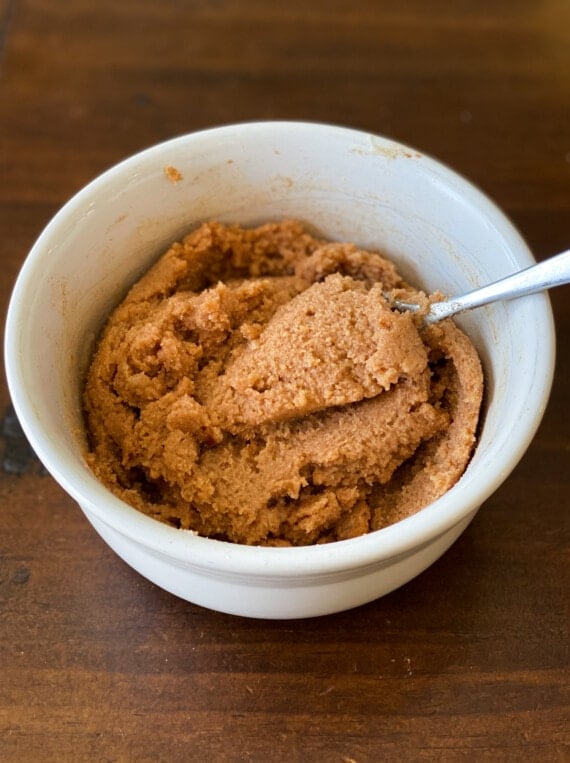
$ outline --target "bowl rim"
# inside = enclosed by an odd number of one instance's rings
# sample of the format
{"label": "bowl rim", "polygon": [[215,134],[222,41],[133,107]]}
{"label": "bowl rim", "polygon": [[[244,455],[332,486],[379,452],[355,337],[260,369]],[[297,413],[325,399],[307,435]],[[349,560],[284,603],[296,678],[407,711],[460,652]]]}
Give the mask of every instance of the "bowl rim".
{"label": "bowl rim", "polygon": [[[15,410],[23,430],[36,454],[53,477],[87,514],[92,513],[99,521],[142,547],[193,567],[265,577],[283,576],[293,578],[325,575],[381,563],[393,557],[407,554],[443,534],[472,514],[507,478],[528,447],[539,425],[548,401],[554,375],[555,343],[554,321],[547,292],[533,296],[536,321],[544,331],[540,344],[543,362],[535,376],[533,387],[534,397],[527,406],[531,411],[516,443],[510,442],[509,458],[488,464],[491,474],[483,486],[471,476],[469,466],[456,485],[435,501],[415,514],[387,527],[358,537],[327,544],[287,548],[247,546],[203,537],[168,526],[138,511],[115,496],[89,472],[83,478],[79,487],[65,456],[58,453],[38,421],[33,402],[24,387],[23,356],[18,340],[21,323],[26,313],[24,296],[51,240],[69,215],[87,203],[92,194],[125,172],[178,147],[250,132],[273,132],[276,136],[295,131],[333,135],[358,142],[373,139],[388,150],[411,152],[444,182],[459,190],[490,219],[501,234],[520,255],[517,263],[533,264],[535,260],[515,226],[491,199],[463,176],[440,161],[393,139],[348,127],[311,121],[269,120],[229,124],[188,133],[157,143],[122,160],[97,176],[70,198],[50,220],[33,245],[22,266],[12,291],[6,321],[4,347],[8,387]],[[458,505],[456,498],[468,486],[472,487],[470,500]]]}

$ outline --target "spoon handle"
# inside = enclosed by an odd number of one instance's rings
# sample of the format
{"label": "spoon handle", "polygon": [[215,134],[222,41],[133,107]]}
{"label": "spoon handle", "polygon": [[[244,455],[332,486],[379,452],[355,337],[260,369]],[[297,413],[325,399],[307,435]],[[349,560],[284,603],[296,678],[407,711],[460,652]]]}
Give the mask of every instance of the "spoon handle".
{"label": "spoon handle", "polygon": [[555,256],[506,277],[500,280],[460,296],[441,302],[432,303],[428,315],[424,318],[424,323],[434,323],[463,311],[484,305],[499,300],[506,300],[539,292],[556,286],[570,283],[570,249]]}

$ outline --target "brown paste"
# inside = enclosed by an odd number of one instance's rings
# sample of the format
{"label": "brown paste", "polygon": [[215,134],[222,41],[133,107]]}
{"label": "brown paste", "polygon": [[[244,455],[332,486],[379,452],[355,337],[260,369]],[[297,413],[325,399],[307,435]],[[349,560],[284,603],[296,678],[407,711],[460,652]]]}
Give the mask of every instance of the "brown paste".
{"label": "brown paste", "polygon": [[382,293],[388,291],[427,303],[426,296],[408,286],[385,257],[344,243],[333,243],[313,237],[295,220],[248,229],[208,222],[171,247],[131,290],[106,323],[87,377],[83,401],[89,440],[88,462],[99,479],[124,501],[158,520],[214,538],[245,544],[302,545],[345,539],[378,529],[418,511],[448,490],[465,470],[474,446],[483,385],[480,361],[472,344],[451,320],[420,330],[417,317],[392,310]]}

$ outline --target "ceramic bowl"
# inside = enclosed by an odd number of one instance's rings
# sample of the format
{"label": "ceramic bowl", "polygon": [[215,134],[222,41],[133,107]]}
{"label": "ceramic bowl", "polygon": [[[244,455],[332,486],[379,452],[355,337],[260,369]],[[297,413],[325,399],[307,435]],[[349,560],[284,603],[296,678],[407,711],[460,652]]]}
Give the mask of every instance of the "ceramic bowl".
{"label": "ceramic bowl", "polygon": [[46,468],[77,503],[106,543],[139,573],[175,595],[214,610],[260,618],[300,618],[344,610],[375,599],[411,580],[439,558],[466,528],[481,505],[508,476],[526,450],[543,415],[551,385],[554,361],[554,333],[549,300],[544,294],[484,307],[457,320],[476,344],[484,364],[486,386],[483,421],[476,451],[463,477],[444,496],[415,515],[382,530],[361,537],[325,545],[296,548],[249,547],[201,537],[161,524],[123,503],[96,480],[84,461],[85,440],[79,395],[86,368],[103,321],[128,288],[171,243],[201,221],[213,219],[247,225],[285,218],[301,218],[324,236],[387,252],[397,263],[404,276],[427,289],[455,295],[533,264],[532,254],[510,222],[490,200],[459,175],[419,152],[381,137],[339,127],[309,123],[263,122],[227,126],[190,134],[156,145],[114,166],[75,195],[50,222],[27,257],[13,291],[6,326],[6,365],[10,392],[23,429]]}

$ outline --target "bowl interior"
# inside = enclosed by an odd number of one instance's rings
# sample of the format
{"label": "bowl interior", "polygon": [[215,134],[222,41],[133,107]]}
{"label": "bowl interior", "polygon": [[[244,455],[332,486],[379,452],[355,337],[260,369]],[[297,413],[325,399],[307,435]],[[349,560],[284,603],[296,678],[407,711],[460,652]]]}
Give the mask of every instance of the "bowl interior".
{"label": "bowl interior", "polygon": [[[103,492],[83,461],[84,437],[79,394],[83,376],[103,319],[140,274],[172,242],[203,220],[214,219],[250,224],[289,217],[303,219],[320,235],[387,252],[408,279],[429,290],[439,289],[450,295],[468,290],[533,263],[524,242],[500,212],[471,185],[433,160],[384,139],[345,129],[308,124],[260,123],[215,129],[169,141],[123,162],[87,186],[60,211],[40,237],[24,266],[13,294],[7,323],[6,358],[11,394],[26,433],[46,467],[77,500],[86,500],[104,517]],[[476,454],[461,483],[461,499],[447,504],[456,521],[478,505],[505,478],[525,450],[542,416],[551,381],[553,361],[553,328],[548,299],[542,295],[486,307],[459,319],[481,352],[486,372],[486,413]],[[174,166],[182,176],[176,181],[164,170]]]}

